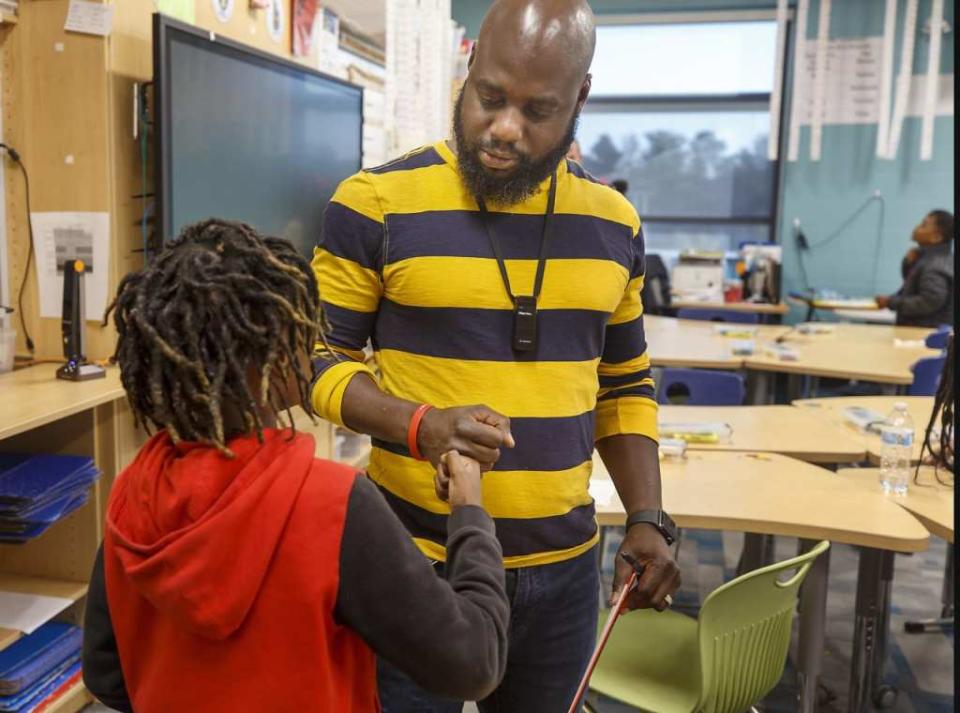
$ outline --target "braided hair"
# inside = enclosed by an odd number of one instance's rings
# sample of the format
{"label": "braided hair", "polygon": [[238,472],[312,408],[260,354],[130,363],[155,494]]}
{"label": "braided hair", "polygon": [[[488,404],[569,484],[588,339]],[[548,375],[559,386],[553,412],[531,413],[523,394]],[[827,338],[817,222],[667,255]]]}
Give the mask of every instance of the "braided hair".
{"label": "braided hair", "polygon": [[[247,224],[210,218],[188,226],[141,270],[124,276],[103,320],[105,325],[112,311],[119,339],[112,361],[119,364],[122,382],[138,426],[164,428],[174,442],[195,441],[211,445],[228,457],[234,456],[225,444],[232,433],[225,432],[224,413],[241,416],[245,429],[264,441],[259,408],[268,407],[279,422],[285,409],[292,429],[293,421],[283,396],[292,375],[303,403],[309,403],[310,372],[303,364],[319,339],[324,346],[324,321],[315,278],[309,264],[286,239],[261,236]],[[259,383],[251,390],[251,375],[259,375]]]}
{"label": "braided hair", "polygon": [[[951,484],[940,479],[940,468],[954,474],[954,427],[955,423],[954,402],[954,350],[955,336],[951,335],[948,340],[946,358],[934,399],[934,405],[931,417],[926,427],[921,452],[920,463],[924,462],[924,453],[929,454],[928,464],[932,461],[938,482],[944,485]],[[935,444],[933,432],[939,419],[939,435]],[[914,475],[914,482],[918,482],[920,466],[919,462]]]}

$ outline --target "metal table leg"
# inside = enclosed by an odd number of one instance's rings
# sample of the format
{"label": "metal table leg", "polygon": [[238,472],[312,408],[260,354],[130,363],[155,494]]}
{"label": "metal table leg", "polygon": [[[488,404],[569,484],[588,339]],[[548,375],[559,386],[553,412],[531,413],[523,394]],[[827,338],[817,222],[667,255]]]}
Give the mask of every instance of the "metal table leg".
{"label": "metal table leg", "polygon": [[745,533],[743,548],[736,570],[736,575],[738,576],[772,563],[774,558],[774,537],[770,535],[765,535],[754,533]]}
{"label": "metal table leg", "polygon": [[896,697],[896,689],[882,683],[883,668],[886,658],[886,647],[889,624],[890,596],[894,565],[894,555],[891,551],[864,548],[860,550],[856,603],[856,609],[848,709],[849,713],[863,713],[872,709],[871,702],[880,707],[886,707],[892,704]]}
{"label": "metal table leg", "polygon": [[942,631],[946,629],[952,629],[954,625],[955,556],[953,543],[948,543],[941,600],[942,607],[940,618],[911,621],[905,622],[905,630],[910,633],[923,633],[933,631]]}
{"label": "metal table leg", "polygon": [[752,405],[764,405],[769,402],[771,393],[771,380],[776,375],[772,372],[754,370],[748,371],[748,385],[747,404]]}
{"label": "metal table leg", "polygon": [[[822,655],[824,647],[827,592],[830,550],[828,550],[815,560],[802,585],[800,593],[798,678],[798,710],[802,713],[813,713],[816,706],[818,682],[822,666]],[[800,540],[800,549],[804,552],[809,551],[817,542],[812,540]]]}

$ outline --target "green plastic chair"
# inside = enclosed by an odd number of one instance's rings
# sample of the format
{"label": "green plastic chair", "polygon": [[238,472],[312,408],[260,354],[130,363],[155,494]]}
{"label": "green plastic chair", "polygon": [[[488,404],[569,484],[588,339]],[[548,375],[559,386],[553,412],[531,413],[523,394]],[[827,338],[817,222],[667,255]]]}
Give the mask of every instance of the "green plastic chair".
{"label": "green plastic chair", "polygon": [[[590,690],[653,713],[743,713],[768,693],[782,677],[789,646],[798,590],[815,559],[830,547],[825,540],[803,555],[747,573],[722,586],[709,595],[696,619],[671,611],[640,610],[624,615],[614,628],[590,681]],[[791,569],[797,571],[785,581],[780,578]],[[600,631],[610,611],[601,614]]]}

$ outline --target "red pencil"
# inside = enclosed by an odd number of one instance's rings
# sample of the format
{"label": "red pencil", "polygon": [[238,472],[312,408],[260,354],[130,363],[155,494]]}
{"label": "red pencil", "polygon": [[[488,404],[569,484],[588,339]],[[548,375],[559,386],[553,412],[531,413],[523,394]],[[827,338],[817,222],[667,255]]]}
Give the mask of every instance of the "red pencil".
{"label": "red pencil", "polygon": [[633,570],[627,582],[621,591],[617,601],[611,611],[594,652],[589,662],[570,707],[567,713],[576,713],[579,704],[588,687],[590,679],[600,656],[616,621],[622,612],[628,595],[635,585],[637,578],[637,571]]}

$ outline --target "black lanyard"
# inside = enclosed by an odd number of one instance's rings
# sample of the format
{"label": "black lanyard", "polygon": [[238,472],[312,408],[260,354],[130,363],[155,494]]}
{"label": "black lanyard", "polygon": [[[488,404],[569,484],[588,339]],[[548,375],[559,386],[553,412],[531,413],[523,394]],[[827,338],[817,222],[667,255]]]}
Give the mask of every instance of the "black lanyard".
{"label": "black lanyard", "polygon": [[498,241],[489,225],[489,218],[485,203],[482,197],[477,198],[483,225],[492,247],[506,292],[514,306],[514,323],[513,348],[518,351],[528,351],[536,348],[537,302],[541,292],[547,258],[547,251],[550,235],[550,226],[555,207],[557,180],[556,171],[551,177],[548,195],[547,207],[544,218],[538,262],[532,296],[516,296],[512,291],[504,258]]}

